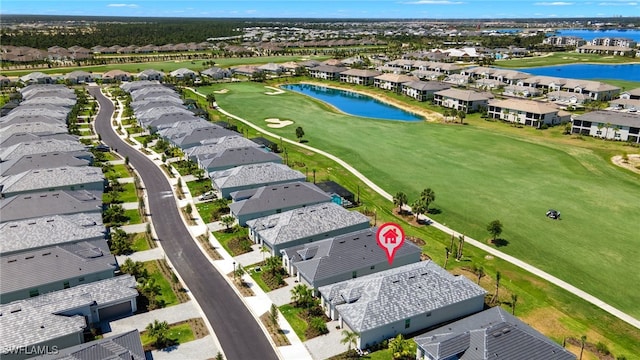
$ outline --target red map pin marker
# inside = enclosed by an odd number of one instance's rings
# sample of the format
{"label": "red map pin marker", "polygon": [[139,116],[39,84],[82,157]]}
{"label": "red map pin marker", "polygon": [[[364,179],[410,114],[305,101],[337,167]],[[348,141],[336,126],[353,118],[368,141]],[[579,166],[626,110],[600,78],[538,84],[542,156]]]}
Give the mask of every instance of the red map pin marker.
{"label": "red map pin marker", "polygon": [[381,225],[378,229],[376,236],[378,246],[382,248],[386,253],[389,264],[392,265],[393,259],[397,250],[403,245],[405,238],[405,234],[402,228],[397,224],[389,222]]}

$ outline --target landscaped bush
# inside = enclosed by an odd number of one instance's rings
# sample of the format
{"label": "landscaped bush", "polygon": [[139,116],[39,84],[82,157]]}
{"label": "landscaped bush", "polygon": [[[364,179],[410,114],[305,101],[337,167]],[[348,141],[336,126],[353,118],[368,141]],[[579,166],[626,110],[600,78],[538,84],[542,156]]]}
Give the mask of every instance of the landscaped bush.
{"label": "landscaped bush", "polygon": [[326,334],[329,332],[327,328],[325,320],[321,317],[312,317],[309,322],[309,326],[306,331],[307,339]]}
{"label": "landscaped bush", "polygon": [[235,256],[252,251],[251,246],[252,242],[245,236],[241,236],[239,237],[235,237],[228,241],[228,246],[232,251]]}

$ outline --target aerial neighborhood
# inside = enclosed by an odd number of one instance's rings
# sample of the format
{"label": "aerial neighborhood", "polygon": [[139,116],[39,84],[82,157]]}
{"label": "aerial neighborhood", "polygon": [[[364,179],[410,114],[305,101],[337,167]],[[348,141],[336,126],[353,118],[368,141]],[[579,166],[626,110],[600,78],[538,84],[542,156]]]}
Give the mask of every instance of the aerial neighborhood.
{"label": "aerial neighborhood", "polygon": [[[437,110],[439,122],[454,125],[475,114],[498,124],[539,132],[559,126],[568,134],[640,145],[640,88],[627,89],[600,81],[546,76],[492,66],[494,60],[531,55],[525,47],[488,48],[461,43],[425,50],[401,47],[394,55],[377,50],[387,42],[370,30],[334,31],[281,26],[243,28],[243,36],[161,45],[28,48],[28,46],[0,45],[1,59],[17,66],[45,59],[50,62],[88,64],[101,56],[180,56],[216,50],[234,59],[284,54],[288,48],[324,48],[375,47],[376,53],[281,61],[243,62],[228,66],[211,62],[203,69],[188,66],[163,70],[113,65],[105,72],[78,70],[58,74],[45,68],[0,78],[9,99],[0,110],[0,352],[1,359],[157,359],[182,358],[234,358],[219,324],[205,317],[211,302],[198,299],[174,262],[184,254],[165,253],[167,239],[155,231],[163,209],[150,208],[152,196],[172,199],[191,238],[178,240],[195,244],[221,277],[201,280],[211,286],[230,287],[249,309],[279,359],[348,359],[391,349],[388,356],[399,359],[573,359],[582,358],[586,339],[567,343],[560,333],[544,334],[516,315],[517,296],[499,302],[500,272],[490,284],[482,270],[464,262],[465,235],[447,236],[444,264],[423,248],[433,239],[409,235],[391,259],[377,244],[383,216],[396,215],[364,206],[367,194],[360,186],[329,174],[316,178],[316,169],[291,153],[293,147],[307,145],[302,127],[296,129],[296,139],[284,139],[240,120],[225,109],[223,90],[200,94],[198,85],[269,81],[263,94],[275,100],[285,91],[277,85],[303,80],[311,86],[372,88],[397,102],[418,103]],[[640,55],[636,41],[620,38],[598,38],[588,41],[574,36],[545,36],[543,46],[571,47],[575,52],[616,56]],[[144,182],[152,181],[123,154],[124,145],[161,170],[162,181],[171,185],[172,192],[151,194]],[[418,226],[429,225],[429,201],[423,211],[396,194],[394,201],[400,221]],[[458,38],[443,28],[435,29],[410,23],[402,33]],[[479,30],[465,30],[481,36],[502,36]],[[452,272],[447,266],[455,261],[465,267]],[[186,327],[192,338],[185,340],[177,334]],[[109,134],[124,142],[115,149]],[[387,37],[397,35],[385,23]],[[232,316],[235,308],[217,310]],[[98,133],[98,122],[109,130]]]}

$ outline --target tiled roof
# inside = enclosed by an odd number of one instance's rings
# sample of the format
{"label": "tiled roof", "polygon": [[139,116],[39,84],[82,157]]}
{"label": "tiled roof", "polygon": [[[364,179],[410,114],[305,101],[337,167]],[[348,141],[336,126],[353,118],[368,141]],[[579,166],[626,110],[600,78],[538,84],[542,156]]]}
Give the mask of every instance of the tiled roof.
{"label": "tiled roof", "polygon": [[29,170],[44,169],[62,167],[85,167],[90,164],[88,160],[77,158],[72,153],[62,152],[56,152],[54,153],[47,153],[31,155],[27,155],[20,158],[9,160],[0,164],[0,176],[6,176],[18,174]]}
{"label": "tiled roof", "polygon": [[340,73],[341,75],[345,75],[363,77],[375,77],[380,75],[381,74],[379,71],[364,69],[350,69]]}
{"label": "tiled roof", "polygon": [[329,202],[292,210],[248,221],[248,226],[258,233],[261,239],[265,242],[271,244],[285,244],[295,240],[329,232],[342,228],[346,228],[358,224],[364,223],[369,224],[369,218],[362,214],[356,211],[350,211],[335,203]]}
{"label": "tiled roof", "polygon": [[332,198],[314,185],[306,182],[294,182],[290,183],[262,187],[256,190],[254,195],[248,199],[231,203],[229,206],[234,215],[254,214],[264,211],[297,207],[325,202],[329,202]]}
{"label": "tiled roof", "polygon": [[262,148],[254,147],[249,147],[226,149],[218,153],[201,155],[198,159],[203,168],[230,168],[236,166],[261,163],[272,162],[281,163],[283,158],[272,152],[263,150]]}
{"label": "tiled roof", "polygon": [[515,110],[533,113],[536,114],[540,114],[557,113],[558,109],[550,104],[532,100],[510,99],[503,100],[494,100],[489,102],[489,105],[505,109]]}
{"label": "tiled roof", "polygon": [[259,164],[244,165],[221,171],[215,171],[209,174],[215,188],[220,189],[233,188],[254,185],[257,187],[264,184],[268,184],[286,181],[305,181],[305,175],[298,171],[292,169],[286,165],[275,163],[263,163]]}
{"label": "tiled roof", "polygon": [[0,160],[3,161],[10,159],[20,158],[27,155],[55,152],[62,152],[85,151],[87,150],[87,146],[75,141],[67,141],[61,140],[49,139],[39,141],[16,144],[7,148],[0,149]]}
{"label": "tiled roof", "polygon": [[63,349],[59,349],[57,354],[51,354],[39,356],[31,359],[34,360],[105,360],[109,359],[146,360],[145,353],[141,343],[140,335],[137,329],[128,332]]}
{"label": "tiled roof", "polygon": [[430,311],[438,310],[468,299],[484,296],[485,290],[463,276],[454,276],[430,260],[407,265],[354,279],[320,287],[319,292],[334,305],[344,320],[353,331],[360,332],[376,328]]}
{"label": "tiled roof", "polygon": [[487,100],[494,97],[489,95],[486,93],[481,93],[469,90],[465,90],[457,89],[450,88],[450,89],[443,90],[435,93],[435,94],[443,97],[450,98],[467,101],[476,101]]}
{"label": "tiled roof", "polygon": [[46,216],[37,218],[0,223],[0,231],[2,234],[2,241],[0,241],[0,253],[2,256],[26,250],[39,248],[66,243],[97,239],[104,239],[106,235],[106,230],[102,222],[102,216],[98,213],[79,214]]}
{"label": "tiled roof", "polygon": [[446,84],[441,82],[433,81],[411,81],[403,84],[403,86],[423,91],[438,91],[450,88],[451,86],[450,84]]}
{"label": "tiled roof", "polygon": [[611,111],[601,110],[590,112],[580,115],[574,117],[574,120],[589,121],[595,123],[610,124],[613,126],[617,125],[633,127],[640,128],[640,113],[627,113]]}
{"label": "tiled roof", "polygon": [[196,157],[199,155],[207,154],[218,153],[227,149],[235,148],[250,147],[259,147],[259,145],[247,139],[240,135],[235,135],[222,138],[216,140],[215,143],[211,143],[206,145],[198,146],[191,148],[186,151],[186,155],[189,157]]}
{"label": "tiled roof", "polygon": [[403,83],[415,81],[419,80],[415,77],[401,74],[388,73],[386,73],[375,77],[376,80],[389,82],[396,83]]}
{"label": "tiled roof", "polygon": [[45,216],[82,213],[84,212],[101,213],[102,209],[102,192],[81,190],[73,191],[57,190],[59,191],[47,191],[18,195],[0,199],[0,222],[10,221],[40,217]]}
{"label": "tiled roof", "polygon": [[79,141],[79,136],[69,134],[64,132],[56,133],[45,134],[39,133],[37,134],[25,132],[18,132],[10,134],[10,136],[8,132],[6,137],[3,133],[0,133],[0,147],[8,147],[19,143],[26,142],[44,141],[53,139],[57,140],[70,141]]}
{"label": "tiled roof", "polygon": [[0,178],[0,185],[3,193],[8,193],[43,190],[55,187],[104,182],[104,176],[101,169],[96,167],[61,167],[57,168],[37,170],[29,170],[18,174]]}
{"label": "tiled roof", "polygon": [[568,360],[573,360],[577,357],[570,352],[499,307],[494,307],[433,330],[414,338],[419,347],[425,351],[430,359],[441,360],[448,359],[453,356],[461,360]]}

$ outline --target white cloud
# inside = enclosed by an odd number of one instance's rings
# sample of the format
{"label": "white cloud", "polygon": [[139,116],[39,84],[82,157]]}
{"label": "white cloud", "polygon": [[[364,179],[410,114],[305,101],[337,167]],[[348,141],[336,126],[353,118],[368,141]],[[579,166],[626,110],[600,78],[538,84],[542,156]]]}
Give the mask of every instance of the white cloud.
{"label": "white cloud", "polygon": [[416,0],[418,1],[406,2],[403,4],[416,4],[420,5],[424,4],[435,5],[457,5],[464,4],[464,2],[460,1],[440,0]]}
{"label": "white cloud", "polygon": [[619,2],[602,2],[597,4],[600,6],[637,6],[638,4],[638,2],[631,2],[625,1],[621,1]]}
{"label": "white cloud", "polygon": [[125,7],[132,8],[136,8],[139,6],[136,4],[130,4],[118,3],[114,3],[112,4],[108,4],[107,7]]}
{"label": "white cloud", "polygon": [[539,6],[567,6],[574,5],[574,3],[572,2],[562,2],[559,1],[555,2],[540,2],[534,3],[534,5]]}

